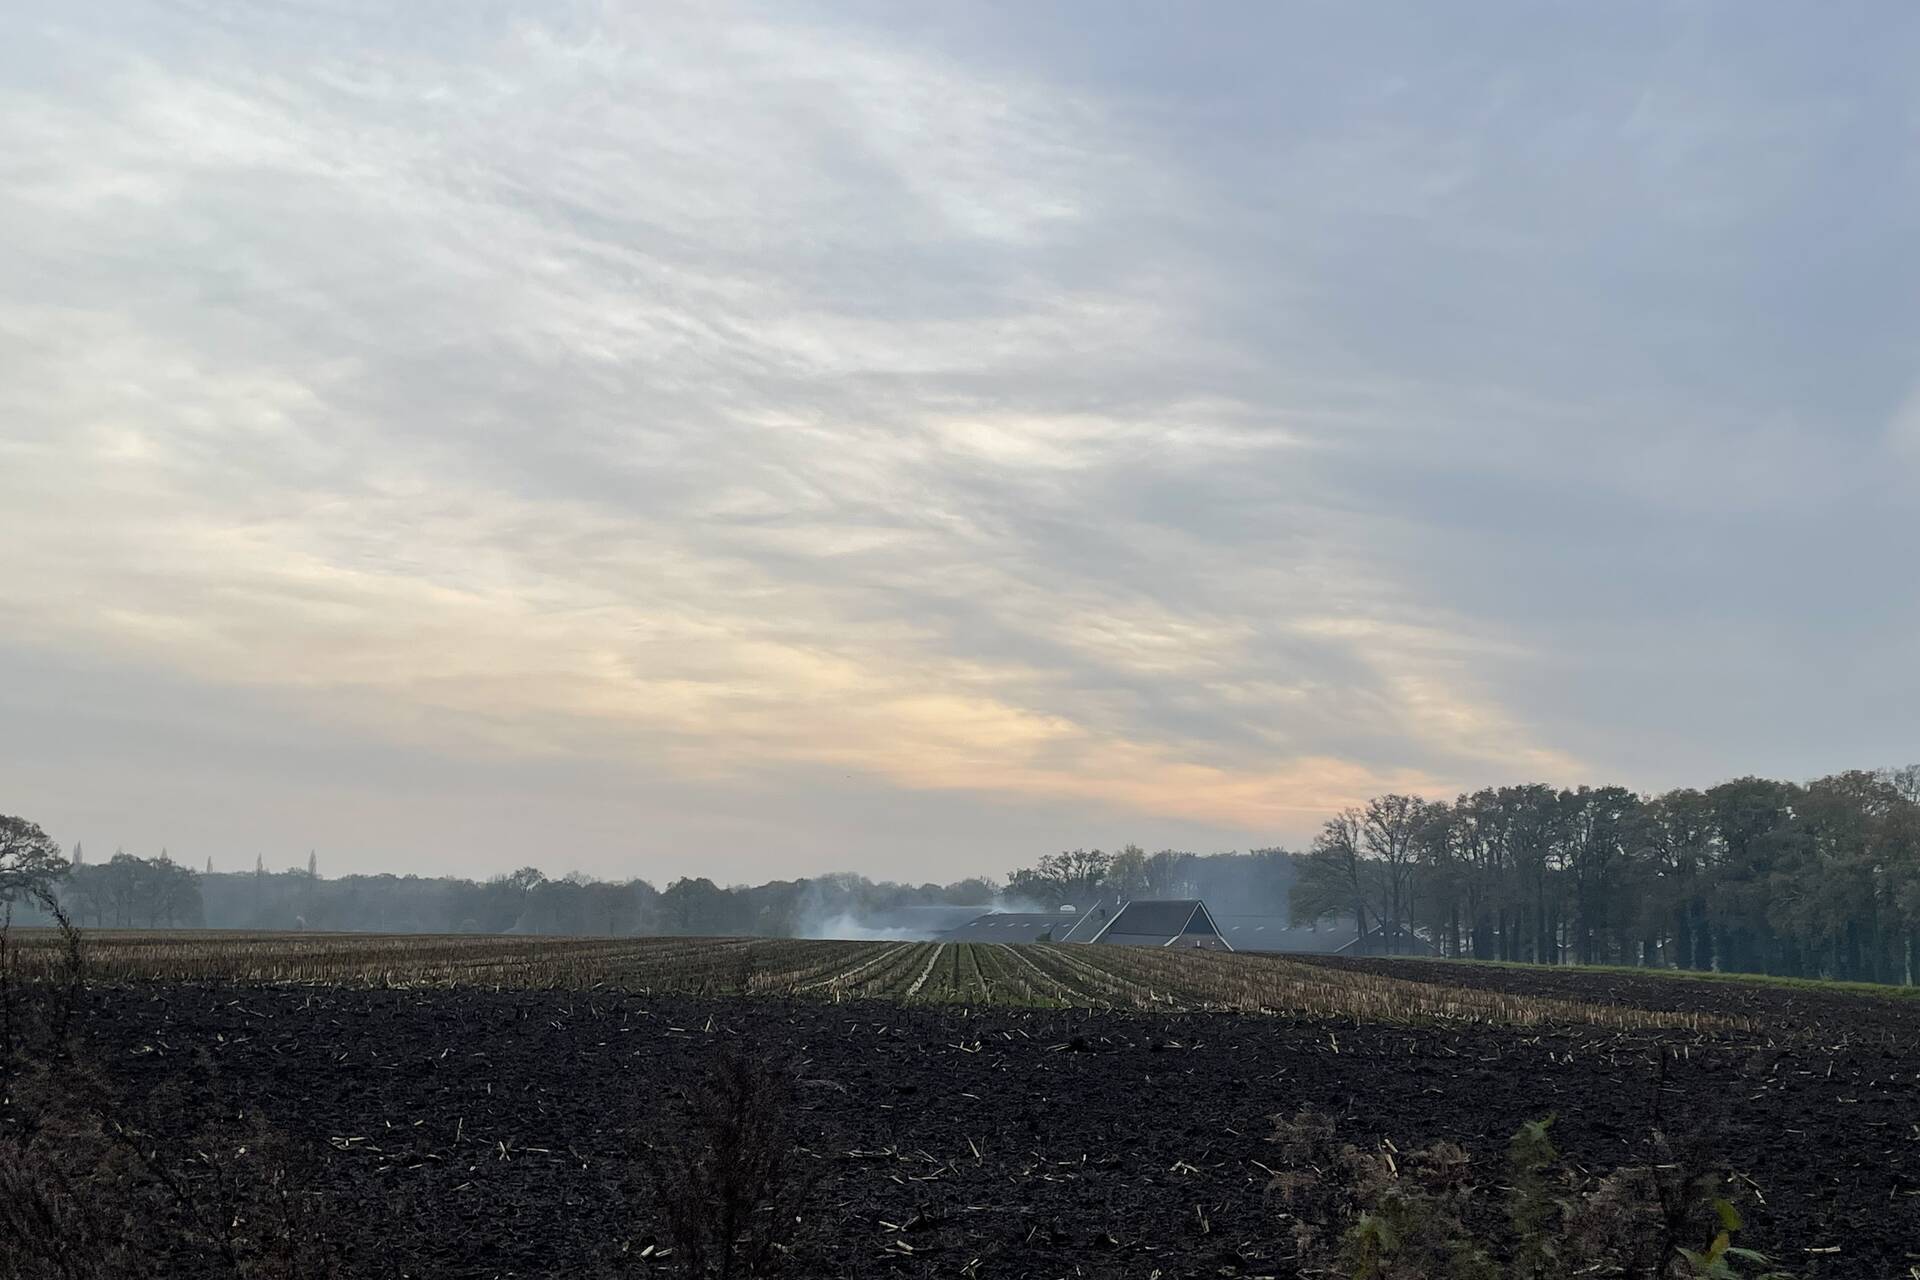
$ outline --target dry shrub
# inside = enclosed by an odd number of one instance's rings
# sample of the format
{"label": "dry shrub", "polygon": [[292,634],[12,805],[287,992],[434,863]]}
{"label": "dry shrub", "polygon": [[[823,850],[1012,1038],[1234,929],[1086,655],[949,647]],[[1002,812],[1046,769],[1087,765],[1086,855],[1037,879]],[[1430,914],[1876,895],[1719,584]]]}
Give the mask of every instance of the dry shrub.
{"label": "dry shrub", "polygon": [[318,1280],[335,1275],[378,1275],[374,1247],[348,1249],[335,1235],[336,1225],[349,1223],[371,1237],[364,1215],[339,1214],[310,1188],[318,1152],[271,1128],[257,1116],[239,1115],[221,1095],[213,1063],[203,1053],[164,1086],[134,1098],[90,1064],[81,1035],[89,1007],[86,942],[55,904],[50,904],[62,933],[58,960],[33,978],[22,981],[0,928],[0,996],[4,996],[5,1034],[0,1055],[0,1280],[93,1280],[97,1277],[220,1277],[235,1280]]}
{"label": "dry shrub", "polygon": [[[1554,1280],[1566,1275],[1673,1280],[1779,1280],[1762,1255],[1731,1245],[1740,1218],[1722,1192],[1727,1179],[1691,1158],[1682,1158],[1656,1130],[1646,1161],[1593,1180],[1563,1163],[1548,1134],[1550,1120],[1526,1123],[1511,1139],[1503,1182],[1480,1179],[1466,1150],[1445,1141],[1404,1155],[1386,1143],[1371,1151],[1341,1141],[1332,1118],[1309,1109],[1277,1119],[1272,1140],[1280,1150],[1267,1193],[1288,1222],[1300,1275],[1363,1280]],[[1709,1240],[1702,1250],[1685,1247]]]}
{"label": "dry shrub", "polygon": [[234,1280],[315,1280],[343,1274],[369,1275],[373,1249],[349,1246],[337,1233],[343,1226],[371,1233],[364,1216],[336,1213],[330,1199],[312,1192],[318,1153],[253,1116],[238,1116],[202,1101],[211,1081],[194,1091],[169,1084],[136,1101],[115,1090],[102,1076],[73,1060],[22,1063],[15,1073],[0,1150],[0,1235],[11,1247],[0,1251],[0,1280],[54,1280],[59,1277],[132,1276],[230,1277]]}
{"label": "dry shrub", "polygon": [[45,1148],[29,1147],[12,1137],[0,1138],[0,1236],[7,1244],[0,1252],[0,1277],[4,1280],[98,1280],[139,1273],[130,1252],[119,1245],[101,1199],[74,1185],[66,1169],[46,1157]]}
{"label": "dry shrub", "polygon": [[1333,1120],[1321,1113],[1305,1110],[1277,1120],[1273,1141],[1280,1146],[1280,1162],[1268,1192],[1288,1216],[1302,1274],[1336,1274],[1364,1280],[1497,1280],[1499,1271],[1465,1222],[1465,1213],[1474,1191],[1468,1154],[1455,1144],[1439,1143],[1401,1158],[1388,1147],[1369,1152],[1339,1141]]}
{"label": "dry shrub", "polygon": [[663,1259],[683,1276],[725,1279],[772,1274],[785,1258],[794,1220],[793,1204],[797,1190],[792,1173],[794,1088],[787,1073],[736,1051],[724,1054],[664,1124],[656,1142],[645,1144],[637,1154],[667,1248],[628,1253],[629,1261]]}

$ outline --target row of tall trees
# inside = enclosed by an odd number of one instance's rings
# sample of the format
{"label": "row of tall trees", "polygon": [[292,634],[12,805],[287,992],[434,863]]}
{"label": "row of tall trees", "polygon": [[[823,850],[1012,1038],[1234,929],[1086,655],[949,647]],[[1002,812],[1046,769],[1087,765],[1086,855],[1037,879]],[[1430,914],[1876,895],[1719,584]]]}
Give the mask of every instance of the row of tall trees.
{"label": "row of tall trees", "polygon": [[1005,894],[1017,904],[1052,909],[1068,905],[1084,909],[1103,896],[1125,899],[1204,898],[1229,914],[1279,914],[1287,912],[1291,888],[1298,873],[1299,857],[1277,847],[1246,852],[1204,854],[1166,849],[1148,855],[1139,845],[1128,844],[1117,853],[1079,849],[1041,857],[1033,866],[1010,871]]}
{"label": "row of tall trees", "polygon": [[106,927],[201,927],[206,923],[199,875],[174,861],[163,852],[154,858],[143,858],[118,851],[108,862],[74,865],[68,873],[63,897],[68,901],[77,922]]}
{"label": "row of tall trees", "polygon": [[1361,933],[1377,932],[1388,952],[1409,950],[1418,936],[1450,955],[1555,963],[1616,963],[1912,983],[1920,973],[1920,766],[1897,770],[1846,772],[1803,785],[1755,777],[1645,797],[1617,785],[1559,790],[1539,784],[1484,789],[1445,804],[1405,795],[1384,795],[1329,819],[1302,865],[1290,912],[1298,920],[1352,915]]}
{"label": "row of tall trees", "polygon": [[1373,952],[1435,948],[1448,955],[1555,963],[1619,963],[1899,982],[1920,979],[1920,768],[1839,773],[1804,785],[1753,777],[1647,797],[1616,786],[1557,789],[1539,783],[1486,789],[1443,802],[1389,794],[1331,817],[1305,856],[1274,849],[1206,856],[1171,850],[1065,851],[1011,872],[1005,891],[989,879],[902,886],[846,874],[731,888],[688,877],[657,890],[645,881],[601,882],[577,874],[553,880],[531,867],[481,882],[457,877],[359,876],[321,879],[311,855],[304,871],[195,874],[166,857],[117,856],[99,864],[70,859],[32,822],[0,816],[0,899],[31,915],[37,891],[56,887],[84,923],[118,925],[631,935],[652,933],[802,935],[855,928],[934,932],[939,910],[1021,904],[1086,906],[1098,897],[1203,897],[1221,913],[1288,913],[1297,921],[1350,920]]}
{"label": "row of tall trees", "polygon": [[59,898],[79,923],[97,927],[194,927],[344,931],[505,933],[619,936],[666,934],[795,936],[842,930],[936,931],[994,903],[1000,887],[978,877],[947,884],[895,884],[846,873],[750,886],[721,886],[703,877],[681,878],[660,891],[645,880],[601,881],[577,872],[553,879],[534,866],[486,879],[356,874],[322,879],[312,853],[301,867],[272,872],[258,859],[252,872],[195,872],[162,853],[150,858],[118,852],[107,862],[89,861],[77,844],[71,854],[26,819],[0,816],[0,903],[20,923],[45,924],[44,894]]}
{"label": "row of tall trees", "polygon": [[681,878],[660,889],[643,879],[604,881],[577,873],[552,878],[532,866],[480,881],[457,877],[373,876],[351,875],[326,879],[297,872],[214,873],[203,877],[209,922],[236,927],[403,932],[460,932],[619,936],[667,934],[700,935],[758,934],[777,937],[806,931],[810,915],[833,907],[843,913],[898,900],[918,901],[945,895],[947,886],[878,886],[860,877],[831,877],[748,886],[722,886],[702,877]]}
{"label": "row of tall trees", "polygon": [[0,815],[0,908],[27,921],[38,921],[53,898],[63,899],[77,922],[101,926],[194,927],[205,922],[199,877],[165,854],[146,859],[118,851],[108,863],[87,864],[77,844],[71,861],[41,828],[24,818]]}

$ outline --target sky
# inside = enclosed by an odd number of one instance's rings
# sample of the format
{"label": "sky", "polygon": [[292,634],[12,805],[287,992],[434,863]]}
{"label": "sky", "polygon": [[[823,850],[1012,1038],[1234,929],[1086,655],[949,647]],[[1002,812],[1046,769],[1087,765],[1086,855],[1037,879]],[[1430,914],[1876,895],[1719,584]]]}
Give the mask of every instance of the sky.
{"label": "sky", "polygon": [[1000,873],[1060,847],[1302,847],[1330,812],[1390,789],[1434,796],[1528,780],[1666,789],[1751,773],[1796,778],[1920,759],[1920,9],[1905,3],[1472,4],[702,4],[24,0],[0,45],[0,801],[61,840],[236,869],[320,862],[322,872],[560,873],[752,881],[845,869],[919,882]]}

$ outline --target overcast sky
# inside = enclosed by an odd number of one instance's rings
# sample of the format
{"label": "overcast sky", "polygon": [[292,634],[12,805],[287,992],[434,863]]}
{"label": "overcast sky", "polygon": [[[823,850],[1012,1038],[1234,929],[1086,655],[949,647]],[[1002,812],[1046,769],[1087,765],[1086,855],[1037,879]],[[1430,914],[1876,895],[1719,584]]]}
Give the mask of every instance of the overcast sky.
{"label": "overcast sky", "polygon": [[0,802],[62,840],[236,868],[320,860],[323,872],[509,870],[754,880],[844,868],[916,880],[995,872],[1077,844],[1220,849],[1304,842],[1331,810],[1389,788],[1435,794],[1522,780],[1698,786],[1750,771],[1795,778],[1920,759],[1920,9],[1884,4],[700,5],[27,1],[0,42]]}

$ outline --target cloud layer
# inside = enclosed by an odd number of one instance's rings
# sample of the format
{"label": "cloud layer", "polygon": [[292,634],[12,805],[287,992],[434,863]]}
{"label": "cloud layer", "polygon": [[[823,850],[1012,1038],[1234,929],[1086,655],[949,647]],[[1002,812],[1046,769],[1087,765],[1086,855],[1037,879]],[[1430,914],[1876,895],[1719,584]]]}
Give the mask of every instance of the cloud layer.
{"label": "cloud layer", "polygon": [[602,872],[760,877],[843,865],[924,879],[999,868],[1055,844],[1151,839],[1214,846],[1303,839],[1329,809],[1376,791],[1608,776],[1651,787],[1758,769],[1795,773],[1896,759],[1920,705],[1912,649],[1914,256],[1896,249],[1915,219],[1913,22],[1893,9],[1851,77],[1824,77],[1791,14],[1691,8],[1488,33],[1251,8],[1207,31],[966,10],[919,18],[857,9],[405,6],[42,6],[0,62],[0,206],[12,242],[0,270],[0,585],[9,613],[0,705],[31,730],[0,806],[39,814],[60,836],[244,857],[320,844],[347,866],[580,865]]}

